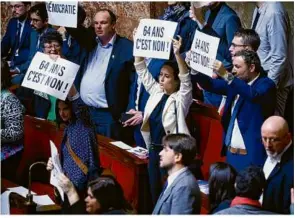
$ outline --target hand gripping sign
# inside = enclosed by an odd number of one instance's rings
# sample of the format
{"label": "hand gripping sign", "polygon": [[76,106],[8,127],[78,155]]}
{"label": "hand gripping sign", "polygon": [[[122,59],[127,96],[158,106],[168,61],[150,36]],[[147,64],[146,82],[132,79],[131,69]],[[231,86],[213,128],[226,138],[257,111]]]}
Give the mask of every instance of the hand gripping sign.
{"label": "hand gripping sign", "polygon": [[50,58],[49,55],[39,52],[37,52],[32,61],[27,71],[23,81],[22,86],[29,88],[46,93],[62,100],[66,100],[65,99],[73,83],[80,66],[76,64],[61,58],[59,58],[55,61]]}
{"label": "hand gripping sign", "polygon": [[214,60],[215,60],[220,39],[203,33],[197,30],[196,30],[193,42],[191,48],[191,55],[190,66],[195,70],[211,77],[213,73],[212,65]]}
{"label": "hand gripping sign", "polygon": [[46,7],[48,15],[48,22],[53,25],[68,27],[76,28],[77,26],[78,3],[76,0],[76,2],[62,1],[48,1],[50,2],[46,2]]}
{"label": "hand gripping sign", "polygon": [[167,21],[152,19],[141,19],[136,34],[134,38],[133,56],[146,57],[166,59],[169,59],[171,48],[172,39],[174,35],[176,30],[177,24],[176,22]]}

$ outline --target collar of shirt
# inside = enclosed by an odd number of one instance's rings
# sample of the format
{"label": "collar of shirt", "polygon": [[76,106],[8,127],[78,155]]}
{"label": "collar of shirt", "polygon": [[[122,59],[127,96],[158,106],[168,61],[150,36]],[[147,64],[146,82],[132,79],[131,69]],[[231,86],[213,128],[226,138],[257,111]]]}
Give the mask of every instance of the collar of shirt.
{"label": "collar of shirt", "polygon": [[114,43],[116,39],[116,32],[111,39],[107,44],[103,46],[98,36],[96,38],[97,43],[103,48],[108,48],[112,46],[113,46]]}
{"label": "collar of shirt", "polygon": [[260,76],[260,72],[252,81],[248,82],[248,85],[252,85],[258,78]]}
{"label": "collar of shirt", "polygon": [[178,176],[179,175],[186,170],[187,170],[187,167],[185,167],[173,173],[169,176],[168,177],[167,182],[168,180],[168,184],[166,190],[168,189],[168,188],[174,181]]}
{"label": "collar of shirt", "polygon": [[269,157],[272,162],[275,161],[278,163],[280,163],[281,159],[283,155],[286,151],[291,145],[292,143],[292,139],[289,144],[284,148],[282,152],[275,157]]}

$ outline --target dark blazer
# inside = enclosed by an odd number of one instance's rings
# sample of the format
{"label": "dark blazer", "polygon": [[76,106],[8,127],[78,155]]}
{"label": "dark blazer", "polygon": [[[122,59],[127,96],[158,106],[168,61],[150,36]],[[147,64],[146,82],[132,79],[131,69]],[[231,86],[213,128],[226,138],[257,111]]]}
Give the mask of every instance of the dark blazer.
{"label": "dark blazer", "polygon": [[[231,45],[232,39],[234,38],[234,34],[240,27],[241,29],[241,24],[240,20],[235,11],[230,8],[226,3],[222,2],[218,5],[216,9],[207,11],[205,15],[207,22],[208,29],[211,28],[210,35],[215,36],[221,39],[220,45],[218,49],[218,54],[217,59],[222,62],[225,67],[228,71],[231,71],[232,65],[232,61],[231,56],[228,50]],[[222,97],[221,96],[204,91],[204,98],[205,102],[214,106],[218,108],[221,102]]]}
{"label": "dark blazer", "polygon": [[25,63],[28,58],[30,50],[30,40],[29,40],[32,29],[30,24],[30,20],[28,19],[25,21],[23,31],[21,36],[19,49],[18,53],[19,55],[14,57],[15,52],[16,50],[15,46],[16,38],[17,27],[18,23],[18,19],[17,18],[13,18],[9,21],[4,37],[2,38],[1,45],[1,54],[2,58],[7,56],[7,60],[11,61],[13,59],[15,67],[16,66]]}
{"label": "dark blazer", "polygon": [[266,185],[264,189],[263,200],[263,208],[277,213],[284,214],[290,214],[290,208],[291,200],[290,191],[293,186],[294,188],[294,148],[292,143],[291,145],[286,151],[281,158],[281,162],[277,164],[269,176],[267,180]]}
{"label": "dark blazer", "polygon": [[195,178],[189,170],[187,169],[179,175],[167,189],[164,193],[161,194],[153,211],[153,214],[200,214],[201,204],[201,196],[199,187],[197,182]]}
{"label": "dark blazer", "polygon": [[[126,38],[117,35],[116,39],[114,43],[111,55],[107,69],[105,81],[105,86],[106,98],[109,108],[114,120],[118,121],[120,117],[121,113],[125,112],[128,104],[128,100],[131,83],[134,72],[133,59],[133,43]],[[85,48],[88,53],[84,63],[83,69],[87,69],[86,68],[88,61],[88,56],[90,52],[94,50],[97,46],[96,35],[93,28],[86,28],[81,26],[77,28],[66,28],[68,33],[77,40],[80,45]]]}
{"label": "dark blazer", "polygon": [[[246,155],[244,160],[246,165],[250,165],[251,164],[263,166],[266,158],[266,155],[264,147],[261,141],[261,133],[260,129],[265,119],[274,114],[274,110],[276,102],[276,88],[273,81],[261,74],[254,83],[250,86],[245,82],[237,78],[235,78],[229,85],[225,80],[213,79],[203,74],[199,73],[196,76],[198,81],[203,88],[210,92],[227,96],[227,97],[222,118],[222,123],[224,130],[224,140],[231,117],[231,108],[236,96],[240,95],[239,99],[235,107],[238,107],[237,120],[248,154]],[[223,145],[221,154],[226,156],[226,145]],[[229,163],[232,165],[235,167],[235,163]]]}

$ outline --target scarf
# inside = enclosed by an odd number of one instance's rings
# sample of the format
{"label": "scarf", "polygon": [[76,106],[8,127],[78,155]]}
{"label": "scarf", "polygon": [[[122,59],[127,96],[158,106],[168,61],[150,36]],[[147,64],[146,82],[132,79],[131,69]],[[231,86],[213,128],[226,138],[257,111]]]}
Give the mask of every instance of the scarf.
{"label": "scarf", "polygon": [[178,5],[171,5],[166,8],[162,17],[159,18],[162,20],[166,20],[170,21],[179,22],[185,17],[187,11],[185,7],[182,5],[176,4]]}
{"label": "scarf", "polygon": [[230,207],[232,207],[238,205],[248,205],[261,208],[261,205],[259,201],[257,200],[253,200],[248,198],[236,196],[232,201]]}

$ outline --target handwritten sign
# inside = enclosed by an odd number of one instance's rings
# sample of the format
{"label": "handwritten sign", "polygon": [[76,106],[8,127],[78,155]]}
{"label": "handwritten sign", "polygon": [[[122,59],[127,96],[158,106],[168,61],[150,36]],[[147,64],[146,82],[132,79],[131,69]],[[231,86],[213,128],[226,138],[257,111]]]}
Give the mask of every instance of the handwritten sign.
{"label": "handwritten sign", "polygon": [[176,22],[167,21],[152,19],[142,19],[138,27],[134,40],[133,54],[134,56],[147,57],[166,59],[169,59],[171,48],[172,39],[175,33],[177,26]]}
{"label": "handwritten sign", "polygon": [[213,73],[212,65],[214,60],[216,59],[217,51],[220,39],[203,33],[197,30],[196,31],[192,45],[191,50],[191,57],[190,66],[195,70],[211,77]]}
{"label": "handwritten sign", "polygon": [[37,52],[32,61],[27,71],[23,81],[22,86],[43,92],[58,98],[64,101],[74,81],[76,75],[79,69],[79,65],[76,64],[61,58],[59,58],[55,61],[50,58],[49,55],[39,52]]}
{"label": "handwritten sign", "polygon": [[78,6],[78,2],[58,1],[49,1],[51,2],[46,2],[46,7],[48,15],[48,22],[53,25],[76,28],[77,26],[77,20]]}

